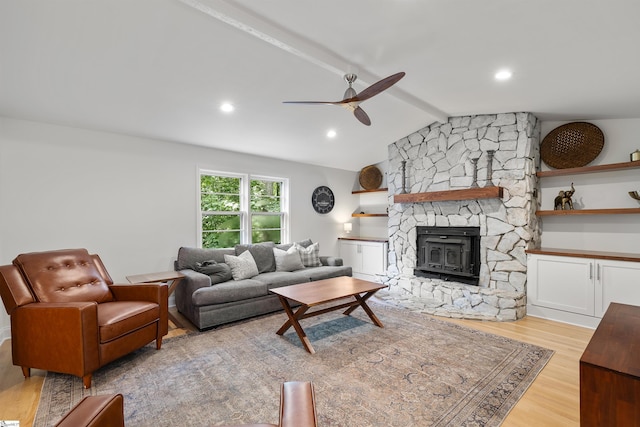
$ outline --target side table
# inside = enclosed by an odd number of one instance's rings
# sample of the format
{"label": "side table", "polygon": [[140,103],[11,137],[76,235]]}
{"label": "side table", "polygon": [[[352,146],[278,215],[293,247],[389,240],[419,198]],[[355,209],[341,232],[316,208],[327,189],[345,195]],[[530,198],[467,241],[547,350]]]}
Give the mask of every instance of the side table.
{"label": "side table", "polygon": [[[182,273],[175,271],[166,271],[164,272],[160,272],[126,276],[127,280],[131,283],[168,283],[168,295],[170,296],[184,277]],[[168,312],[168,317],[177,328],[182,328],[183,326],[179,320],[170,312]]]}

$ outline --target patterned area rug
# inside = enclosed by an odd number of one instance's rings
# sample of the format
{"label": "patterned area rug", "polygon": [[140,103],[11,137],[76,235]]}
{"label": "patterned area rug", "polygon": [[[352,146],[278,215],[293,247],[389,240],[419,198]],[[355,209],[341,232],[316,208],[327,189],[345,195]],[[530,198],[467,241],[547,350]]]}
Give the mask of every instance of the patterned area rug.
{"label": "patterned area rug", "polygon": [[493,335],[404,310],[375,304],[370,305],[385,327],[377,328],[360,309],[348,317],[336,312],[303,320],[302,324],[316,351],[315,355],[307,353],[292,328],[282,338],[274,333],[286,319],[285,313],[277,313],[221,328],[165,340],[160,352],[151,344],[98,370],[94,375],[92,388],[84,391],[81,379],[67,375],[48,373],[45,380],[34,426],[52,426],[85,395],[120,393],[124,394],[126,426],[198,426],[265,422],[278,423],[280,383],[292,380],[311,380],[315,386],[319,424],[323,426],[498,426],[552,356],[551,350]]}

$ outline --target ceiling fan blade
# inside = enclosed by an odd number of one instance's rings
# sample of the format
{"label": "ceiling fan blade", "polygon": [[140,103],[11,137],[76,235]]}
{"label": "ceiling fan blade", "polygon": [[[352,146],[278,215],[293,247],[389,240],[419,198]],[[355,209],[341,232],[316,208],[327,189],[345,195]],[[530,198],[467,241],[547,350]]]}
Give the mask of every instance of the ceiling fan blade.
{"label": "ceiling fan blade", "polygon": [[355,108],[353,112],[355,116],[359,121],[365,125],[370,126],[371,124],[370,118],[362,108],[358,106],[358,107]]}
{"label": "ceiling fan blade", "polygon": [[355,97],[361,102],[374,96],[387,89],[396,83],[405,76],[405,72],[399,72],[383,79],[375,83],[362,91]]}
{"label": "ceiling fan blade", "polygon": [[283,101],[283,103],[287,104],[309,104],[314,105],[312,104],[323,105],[338,105],[342,103],[342,101],[334,101],[336,102],[328,101]]}

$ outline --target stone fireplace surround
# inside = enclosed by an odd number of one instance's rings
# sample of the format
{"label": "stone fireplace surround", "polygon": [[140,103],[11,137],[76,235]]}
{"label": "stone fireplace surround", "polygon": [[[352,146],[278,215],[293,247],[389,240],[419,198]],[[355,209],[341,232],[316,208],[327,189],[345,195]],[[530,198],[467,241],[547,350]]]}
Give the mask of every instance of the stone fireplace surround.
{"label": "stone fireplace surround", "polygon": [[[389,146],[388,190],[389,267],[381,281],[389,286],[389,292],[413,297],[421,301],[426,312],[443,316],[504,321],[522,318],[526,313],[526,249],[539,246],[540,228],[535,212],[540,205],[537,199],[538,181],[535,175],[539,160],[540,121],[531,113],[507,113],[454,117],[446,123],[434,123],[397,141]],[[480,227],[480,254],[481,258],[479,286],[414,276],[416,257],[416,226],[462,227],[469,226]],[[503,188],[503,198],[395,203],[394,196],[402,192],[402,161],[406,161],[404,187],[407,193],[427,193],[471,188],[473,181],[473,159],[477,159],[477,183],[479,187],[495,185]],[[487,167],[489,150],[495,150],[491,169]],[[492,179],[487,182],[487,175],[490,170]]]}

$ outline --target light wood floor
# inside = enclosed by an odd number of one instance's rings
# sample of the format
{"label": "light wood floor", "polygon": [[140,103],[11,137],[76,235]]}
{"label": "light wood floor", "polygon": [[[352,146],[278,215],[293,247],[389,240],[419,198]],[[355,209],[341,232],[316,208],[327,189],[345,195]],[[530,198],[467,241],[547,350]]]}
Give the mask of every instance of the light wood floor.
{"label": "light wood floor", "polygon": [[[589,329],[532,317],[527,317],[517,322],[488,322],[464,320],[451,320],[451,321],[484,331],[541,346],[555,351],[553,357],[509,415],[502,425],[506,427],[532,426],[557,427],[579,426],[579,360],[594,331]],[[32,370],[32,378],[24,379],[19,368],[12,365],[10,340],[6,340],[0,347],[0,420],[20,420],[20,427],[31,427],[35,415],[45,372],[38,370]],[[178,328],[171,328],[170,336],[183,334],[186,330]]]}

